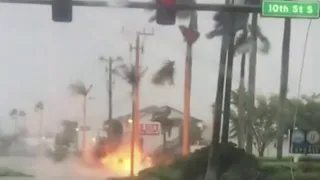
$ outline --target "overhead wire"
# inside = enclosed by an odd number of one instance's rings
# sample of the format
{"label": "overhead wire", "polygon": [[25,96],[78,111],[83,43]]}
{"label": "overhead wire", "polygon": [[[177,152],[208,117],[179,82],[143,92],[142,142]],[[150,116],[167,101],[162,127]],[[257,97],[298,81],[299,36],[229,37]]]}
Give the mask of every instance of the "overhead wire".
{"label": "overhead wire", "polygon": [[[298,89],[296,97],[297,99],[300,98],[301,94],[301,89],[303,73],[304,68],[305,64],[305,60],[307,49],[309,37],[311,25],[312,25],[312,19],[310,19],[307,28],[307,30],[304,43],[303,50],[302,58],[300,68],[299,78],[298,85]],[[293,122],[292,132],[291,133],[296,129],[296,125],[298,112],[298,105],[296,105],[294,113]],[[291,161],[290,171],[292,180],[295,180],[293,169],[294,163],[295,162]],[[291,144],[290,151],[292,154],[292,150],[293,148]],[[292,136],[292,134],[289,135]]]}

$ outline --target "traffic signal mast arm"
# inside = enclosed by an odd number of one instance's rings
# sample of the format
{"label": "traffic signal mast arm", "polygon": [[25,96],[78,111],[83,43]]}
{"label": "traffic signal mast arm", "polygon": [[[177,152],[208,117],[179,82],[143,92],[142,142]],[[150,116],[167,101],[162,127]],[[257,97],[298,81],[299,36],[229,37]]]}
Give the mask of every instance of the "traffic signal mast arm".
{"label": "traffic signal mast arm", "polygon": [[[176,4],[175,7],[179,10],[187,10],[208,11],[213,11],[234,12],[252,12],[261,13],[261,6],[259,5],[235,5],[215,4]],[[108,5],[108,2],[102,1],[93,1],[89,0],[91,1],[73,1],[72,5],[77,6],[95,7],[126,8],[151,9],[156,9],[156,5],[155,3],[145,2],[130,2],[125,6],[124,7],[120,6],[112,6]],[[5,3],[26,4],[50,5],[52,5],[51,1],[41,0],[0,0],[0,3]]]}

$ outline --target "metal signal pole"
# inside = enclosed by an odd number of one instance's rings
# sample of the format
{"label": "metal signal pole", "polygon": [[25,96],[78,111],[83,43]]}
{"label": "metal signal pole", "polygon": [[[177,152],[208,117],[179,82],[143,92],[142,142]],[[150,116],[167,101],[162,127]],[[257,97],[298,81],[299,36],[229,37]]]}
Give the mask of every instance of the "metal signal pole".
{"label": "metal signal pole", "polygon": [[[234,12],[242,12],[261,13],[262,6],[258,5],[241,5],[219,4],[207,4],[203,3],[199,4],[190,4],[180,3],[175,5],[176,9],[179,10],[188,10],[207,11],[211,11]],[[109,5],[107,1],[99,0],[81,1],[83,0],[77,1],[79,0],[73,0],[71,5],[77,6],[92,7],[96,7],[119,8],[127,8],[150,9],[156,9],[157,7],[158,6],[154,3],[146,2],[129,2],[124,6],[119,6]],[[53,5],[51,0],[0,0],[0,3],[23,4],[49,5]]]}
{"label": "metal signal pole", "polygon": [[135,161],[134,163],[135,146],[140,148],[140,74],[141,76],[140,69],[140,52],[143,52],[144,50],[143,46],[140,45],[140,37],[143,36],[151,36],[155,34],[152,32],[148,33],[144,30],[141,32],[137,32],[136,35],[136,39],[135,46],[130,45],[130,51],[136,50],[135,51],[135,61],[134,72],[135,76],[134,83],[132,83],[132,92],[133,98],[132,96],[133,104],[133,121],[131,138],[131,151],[130,172],[130,176],[134,177],[134,171],[135,173],[134,166]]}

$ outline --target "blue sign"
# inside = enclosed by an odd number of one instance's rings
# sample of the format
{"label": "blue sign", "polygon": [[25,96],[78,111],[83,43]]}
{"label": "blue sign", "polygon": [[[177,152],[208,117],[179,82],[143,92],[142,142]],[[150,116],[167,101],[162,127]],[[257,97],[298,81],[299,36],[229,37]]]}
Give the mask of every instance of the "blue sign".
{"label": "blue sign", "polygon": [[311,130],[306,131],[304,130],[295,129],[290,131],[290,153],[299,154],[320,154],[320,134],[318,131],[312,130]]}

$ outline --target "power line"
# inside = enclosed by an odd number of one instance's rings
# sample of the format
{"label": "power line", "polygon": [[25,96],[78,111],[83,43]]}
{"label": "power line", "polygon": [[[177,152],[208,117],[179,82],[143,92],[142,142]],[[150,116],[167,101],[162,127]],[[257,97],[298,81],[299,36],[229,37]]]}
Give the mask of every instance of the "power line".
{"label": "power line", "polygon": [[[301,89],[303,73],[305,62],[305,58],[307,50],[307,47],[309,36],[312,23],[312,18],[309,22],[307,29],[307,30],[304,43],[302,59],[300,68],[299,81],[298,85],[297,98],[299,98],[301,94]],[[293,125],[292,129],[294,130],[296,127],[297,116],[298,110],[298,105],[296,105],[294,114]],[[290,172],[292,179],[292,180],[296,180],[295,179],[293,171],[293,162],[292,160],[290,168]],[[291,149],[290,152],[292,152],[292,144],[290,148]],[[292,133],[294,131],[290,132]],[[293,134],[289,134],[291,135]]]}
{"label": "power line", "polygon": [[[307,45],[309,37],[310,29],[312,24],[312,20],[310,20],[308,25],[306,34],[304,43],[302,59],[300,68],[299,81],[298,85],[297,98],[299,98],[301,94],[301,89],[303,73],[305,62],[305,58],[307,49]],[[297,119],[297,116],[298,106],[296,106],[294,117],[293,128],[295,128]]]}

